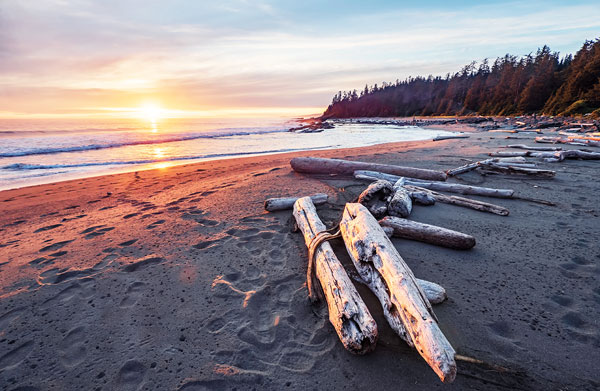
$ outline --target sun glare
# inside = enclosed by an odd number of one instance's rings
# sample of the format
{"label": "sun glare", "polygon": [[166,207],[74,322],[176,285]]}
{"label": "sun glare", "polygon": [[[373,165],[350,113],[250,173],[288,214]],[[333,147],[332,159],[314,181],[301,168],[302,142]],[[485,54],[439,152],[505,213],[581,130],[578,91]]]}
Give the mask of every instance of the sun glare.
{"label": "sun glare", "polygon": [[145,104],[138,109],[137,113],[140,118],[146,120],[150,122],[155,123],[163,117],[164,110],[159,106],[155,104]]}

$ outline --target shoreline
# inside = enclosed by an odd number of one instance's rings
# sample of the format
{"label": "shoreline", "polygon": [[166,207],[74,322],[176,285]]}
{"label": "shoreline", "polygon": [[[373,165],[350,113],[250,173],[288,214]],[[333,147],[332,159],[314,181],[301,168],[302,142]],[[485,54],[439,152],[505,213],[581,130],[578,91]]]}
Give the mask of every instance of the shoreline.
{"label": "shoreline", "polygon": [[[135,165],[124,165],[120,168],[108,169],[96,172],[91,172],[87,174],[84,172],[75,172],[68,174],[62,174],[58,180],[54,180],[49,176],[45,176],[39,177],[35,180],[31,180],[31,184],[11,185],[12,184],[0,185],[0,191],[10,190],[40,185],[97,177],[107,175],[114,175],[139,171],[143,171],[173,167],[194,164],[211,161],[237,159],[248,157],[265,156],[301,152],[312,152],[341,149],[333,147],[318,147],[301,150],[289,151],[274,151],[239,153],[234,153],[224,156],[199,158],[195,159],[178,159],[159,161],[151,163]],[[447,130],[443,127],[433,127],[430,129],[452,132],[461,130]],[[431,139],[423,139],[421,140],[398,141],[398,143],[427,141]],[[379,143],[370,145],[349,148],[360,148],[386,144],[390,143]],[[314,131],[307,132],[303,131],[299,131],[299,133],[314,133]]]}
{"label": "shoreline", "polygon": [[[442,386],[437,377],[387,326],[376,298],[363,285],[355,284],[379,326],[379,343],[373,354],[355,357],[343,349],[327,318],[326,309],[309,305],[305,284],[306,250],[302,235],[292,232],[291,211],[265,213],[262,202],[271,197],[327,193],[330,200],[317,211],[328,227],[338,222],[343,206],[364,189],[365,184],[349,178],[331,176],[311,177],[292,172],[288,161],[295,156],[319,156],[445,170],[481,158],[509,142],[499,133],[473,132],[468,139],[388,143],[365,147],[297,152],[201,162],[160,169],[109,175],[1,191],[0,242],[0,332],[0,384],[39,389],[144,388],[186,390],[197,388],[279,389],[323,387],[430,389]],[[444,333],[459,354],[511,369],[503,374],[477,364],[459,361],[457,381],[444,387],[456,389],[592,389],[597,387],[595,363],[600,360],[598,331],[600,256],[596,247],[598,209],[594,195],[600,193],[595,161],[567,161],[540,165],[558,172],[553,180],[470,173],[448,181],[515,190],[520,196],[553,201],[556,208],[522,200],[471,197],[510,208],[510,216],[497,216],[443,204],[414,208],[411,219],[475,235],[478,244],[470,251],[457,251],[396,238],[392,241],[416,276],[445,286],[450,300],[433,307]],[[339,239],[331,243],[343,264],[351,264]],[[521,142],[529,143],[535,136],[523,133]]]}

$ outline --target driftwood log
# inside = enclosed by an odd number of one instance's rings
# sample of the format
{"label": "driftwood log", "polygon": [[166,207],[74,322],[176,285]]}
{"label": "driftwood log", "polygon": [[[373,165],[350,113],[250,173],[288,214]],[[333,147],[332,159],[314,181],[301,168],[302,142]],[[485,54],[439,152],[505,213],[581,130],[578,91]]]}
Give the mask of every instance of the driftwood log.
{"label": "driftwood log", "polygon": [[419,241],[445,247],[463,250],[470,249],[475,246],[476,242],[475,238],[470,235],[433,225],[426,224],[418,222],[390,216],[386,216],[379,222],[382,227],[391,227],[395,236],[401,238]]}
{"label": "driftwood log", "polygon": [[454,176],[474,170],[481,166],[485,164],[493,161],[495,159],[486,159],[488,160],[479,161],[475,162],[465,165],[449,170],[445,171],[448,176]]}
{"label": "driftwood log", "polygon": [[[412,185],[432,190],[469,195],[477,195],[500,198],[512,198],[514,194],[514,190],[506,189],[497,189],[482,187],[459,184],[438,182],[434,182],[411,180],[405,178],[404,183],[406,185]],[[387,180],[393,183],[395,183],[403,177],[372,171],[359,170],[354,173],[356,179],[375,180]]]}
{"label": "driftwood log", "polygon": [[[511,164],[506,162],[503,162],[496,158],[488,159],[472,163],[453,169],[446,171],[449,176],[453,176],[477,169],[478,168],[482,168],[490,171],[494,171],[506,174],[518,174],[531,176],[554,177],[555,171],[538,169],[527,167],[519,167],[519,165],[524,163],[515,163]],[[536,155],[531,150],[519,153],[506,153],[501,156],[513,156],[517,157],[532,156]]]}
{"label": "driftwood log", "polygon": [[[299,197],[286,197],[284,198],[270,198],[265,201],[264,206],[265,210],[270,211],[276,211],[283,210],[292,209],[294,204]],[[310,196],[310,197],[314,205],[319,205],[323,204],[327,202],[328,198],[327,194],[321,193],[315,194]]]}
{"label": "driftwood log", "polygon": [[351,175],[357,170],[373,170],[403,176],[428,180],[436,180],[445,181],[447,176],[444,172],[432,170],[383,164],[335,159],[307,157],[298,157],[293,159],[289,162],[294,170],[301,173],[318,174],[332,174]]}
{"label": "driftwood log", "polygon": [[435,204],[435,197],[428,192],[424,191],[409,191],[409,194],[413,202],[420,205],[429,206]]}
{"label": "driftwood log", "polygon": [[558,151],[563,149],[560,147],[547,147],[533,146],[529,146],[522,144],[512,144],[505,147],[508,148],[521,149],[535,151]]}
{"label": "driftwood log", "polygon": [[[329,313],[329,319],[345,348],[354,354],[364,354],[374,349],[378,336],[377,326],[367,307],[354,286],[343,267],[337,258],[328,242],[323,242],[316,250],[314,256],[316,278],[320,281],[327,304]],[[317,234],[327,229],[319,218],[314,205],[309,197],[302,197],[295,202],[293,212],[297,224],[304,236],[305,242],[308,248]]]}
{"label": "driftwood log", "polygon": [[455,351],[440,329],[430,304],[412,272],[397,251],[376,220],[362,204],[347,203],[339,226],[347,249],[354,264],[361,277],[378,298],[383,306],[384,314],[390,325],[409,345],[414,347],[436,373],[443,382],[452,382],[456,375]]}
{"label": "driftwood log", "polygon": [[447,295],[446,291],[443,287],[436,283],[416,278],[416,281],[423,291],[430,304],[437,304],[441,303],[447,299]]}
{"label": "driftwood log", "polygon": [[550,178],[555,176],[556,172],[551,170],[537,169],[531,168],[519,167],[515,165],[504,165],[498,164],[494,162],[490,162],[482,166],[482,167],[488,170],[494,171],[506,174],[517,174],[531,176],[535,176],[546,177]]}
{"label": "driftwood log", "polygon": [[391,216],[404,217],[408,217],[412,210],[412,201],[411,197],[409,193],[403,186],[404,180],[399,180],[393,187],[393,194],[390,198],[388,204],[388,214]]}
{"label": "driftwood log", "polygon": [[443,135],[437,136],[432,139],[432,141],[440,141],[450,139],[461,139],[468,138],[471,136],[464,134],[455,134],[453,135]]}
{"label": "driftwood log", "polygon": [[440,202],[469,208],[480,211],[506,216],[509,214],[509,210],[503,207],[493,204],[468,198],[456,196],[449,196],[441,193],[415,186],[410,185],[406,185],[407,190],[412,191],[425,191],[430,193],[435,198],[436,202]]}
{"label": "driftwood log", "polygon": [[[424,292],[427,299],[432,305],[439,304],[446,300],[448,297],[445,288],[438,284],[433,282],[420,279],[416,278],[418,284]],[[348,274],[353,280],[364,285],[369,285],[356,272],[351,270]],[[388,237],[391,237],[393,230],[391,227],[386,227],[382,226],[382,228]],[[386,232],[389,228],[390,233]]]}
{"label": "driftwood log", "polygon": [[380,180],[370,184],[358,197],[358,202],[366,207],[376,218],[382,217],[388,213],[388,201],[394,190],[393,185],[389,182],[384,180]]}

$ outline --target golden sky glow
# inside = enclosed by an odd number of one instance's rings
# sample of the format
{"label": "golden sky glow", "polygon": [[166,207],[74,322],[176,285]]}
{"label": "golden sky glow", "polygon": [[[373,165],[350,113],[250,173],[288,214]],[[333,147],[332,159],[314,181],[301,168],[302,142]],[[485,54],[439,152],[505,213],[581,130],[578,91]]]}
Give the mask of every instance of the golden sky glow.
{"label": "golden sky glow", "polygon": [[35,1],[3,0],[0,12],[0,118],[103,117],[139,118],[144,117],[297,116],[323,112],[337,90],[362,89],[365,85],[418,75],[442,75],[456,71],[474,59],[493,58],[508,52],[518,55],[526,54],[545,44],[565,54],[577,51],[583,40],[595,38],[600,28],[600,9],[594,1],[565,2],[533,0],[528,2],[474,1],[451,2],[433,1],[426,6],[420,2],[375,0],[371,2],[334,0],[325,3],[315,0],[300,2],[265,0],[225,0],[217,2],[176,0],[170,2],[130,0],[39,0]]}

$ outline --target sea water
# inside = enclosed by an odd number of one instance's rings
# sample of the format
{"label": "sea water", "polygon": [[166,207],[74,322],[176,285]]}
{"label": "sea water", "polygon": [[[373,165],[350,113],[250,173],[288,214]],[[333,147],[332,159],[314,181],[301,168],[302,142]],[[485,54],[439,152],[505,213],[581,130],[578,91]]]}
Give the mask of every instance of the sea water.
{"label": "sea water", "polygon": [[315,133],[289,132],[290,128],[298,126],[298,122],[287,119],[237,119],[176,119],[149,121],[126,119],[95,120],[91,119],[48,120],[0,120],[0,190],[15,188],[31,185],[92,176],[157,168],[200,161],[307,150],[315,150],[366,146],[392,142],[426,140],[449,132],[410,126],[348,123],[335,124],[334,128]]}

